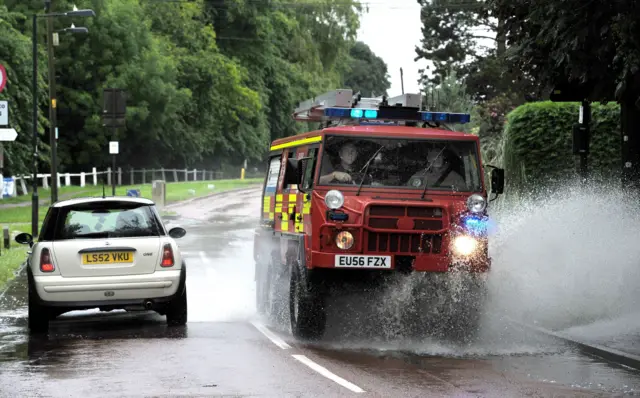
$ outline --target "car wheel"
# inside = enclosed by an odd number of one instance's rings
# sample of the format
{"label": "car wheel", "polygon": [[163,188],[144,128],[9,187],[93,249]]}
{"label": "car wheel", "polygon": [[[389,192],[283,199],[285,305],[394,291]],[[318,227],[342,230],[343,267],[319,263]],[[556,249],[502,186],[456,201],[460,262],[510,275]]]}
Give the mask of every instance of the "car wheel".
{"label": "car wheel", "polygon": [[30,282],[28,289],[28,327],[31,334],[41,334],[48,333],[50,316],[47,308],[40,305],[37,301],[36,293]]}
{"label": "car wheel", "polygon": [[166,310],[166,317],[168,325],[173,326],[181,326],[187,324],[187,290],[185,286],[181,294],[172,300],[169,304]]}

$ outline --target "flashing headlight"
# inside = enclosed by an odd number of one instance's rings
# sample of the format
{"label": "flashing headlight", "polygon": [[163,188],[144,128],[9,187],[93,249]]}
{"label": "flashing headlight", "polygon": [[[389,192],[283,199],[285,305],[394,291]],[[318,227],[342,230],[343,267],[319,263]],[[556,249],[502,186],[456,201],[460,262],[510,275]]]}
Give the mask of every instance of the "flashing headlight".
{"label": "flashing headlight", "polygon": [[453,241],[452,247],[452,251],[457,255],[462,256],[468,256],[472,254],[477,250],[478,246],[478,241],[471,237],[465,235],[456,237]]}
{"label": "flashing headlight", "polygon": [[324,200],[328,208],[334,210],[338,209],[343,206],[344,202],[344,196],[340,191],[336,190],[330,190],[325,196]]}
{"label": "flashing headlight", "polygon": [[477,194],[473,194],[468,198],[466,202],[468,210],[472,212],[473,213],[479,213],[483,212],[486,208],[487,204],[486,200],[481,195]]}
{"label": "flashing headlight", "polygon": [[341,231],[343,232],[338,233],[335,239],[335,242],[338,247],[339,248],[343,250],[347,250],[351,248],[353,246],[354,242],[354,238],[352,234],[350,232],[346,231]]}

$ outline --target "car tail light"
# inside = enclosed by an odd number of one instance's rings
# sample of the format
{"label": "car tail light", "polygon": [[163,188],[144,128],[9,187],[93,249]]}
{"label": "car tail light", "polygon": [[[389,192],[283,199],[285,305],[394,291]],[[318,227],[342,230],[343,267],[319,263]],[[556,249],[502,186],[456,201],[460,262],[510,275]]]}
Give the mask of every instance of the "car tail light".
{"label": "car tail light", "polygon": [[163,267],[170,267],[174,265],[174,258],[172,249],[171,244],[165,244],[163,250],[163,255],[161,265]]}
{"label": "car tail light", "polygon": [[40,268],[41,272],[53,272],[55,269],[48,247],[41,250],[40,263]]}

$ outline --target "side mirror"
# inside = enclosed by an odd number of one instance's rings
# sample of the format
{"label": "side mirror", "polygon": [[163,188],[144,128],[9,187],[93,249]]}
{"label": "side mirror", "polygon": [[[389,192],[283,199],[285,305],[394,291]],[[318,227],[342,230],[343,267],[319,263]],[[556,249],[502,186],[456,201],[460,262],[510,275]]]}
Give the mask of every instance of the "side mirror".
{"label": "side mirror", "polygon": [[497,194],[502,194],[504,191],[504,169],[494,168],[491,173],[491,192]]}
{"label": "side mirror", "polygon": [[186,235],[186,230],[180,227],[175,227],[168,231],[169,236],[175,239],[177,239],[181,238]]}
{"label": "side mirror", "polygon": [[31,234],[27,233],[21,233],[15,237],[15,241],[20,244],[27,244],[31,247],[33,244],[33,238]]}

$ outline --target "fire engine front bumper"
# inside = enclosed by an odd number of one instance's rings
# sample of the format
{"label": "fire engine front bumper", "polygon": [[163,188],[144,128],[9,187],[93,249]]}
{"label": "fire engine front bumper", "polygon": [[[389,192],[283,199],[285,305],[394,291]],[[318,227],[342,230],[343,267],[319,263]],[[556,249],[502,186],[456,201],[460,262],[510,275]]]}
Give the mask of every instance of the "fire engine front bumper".
{"label": "fire engine front bumper", "polygon": [[330,253],[313,251],[307,263],[308,268],[358,269],[377,270],[383,271],[400,269],[421,272],[446,272],[460,269],[472,272],[485,272],[489,270],[491,263],[491,259],[484,256],[470,258],[454,257],[450,255],[419,254],[415,255],[405,255],[385,253],[376,254],[344,253]]}

